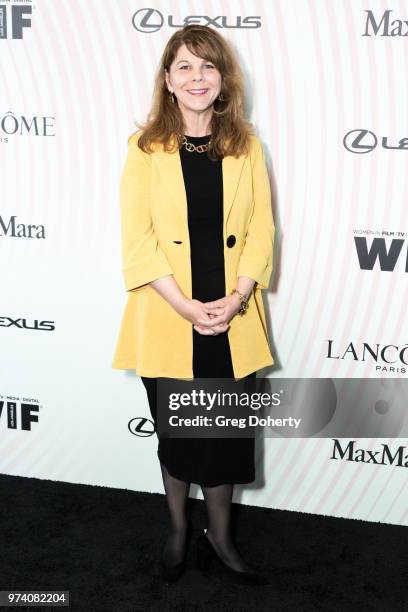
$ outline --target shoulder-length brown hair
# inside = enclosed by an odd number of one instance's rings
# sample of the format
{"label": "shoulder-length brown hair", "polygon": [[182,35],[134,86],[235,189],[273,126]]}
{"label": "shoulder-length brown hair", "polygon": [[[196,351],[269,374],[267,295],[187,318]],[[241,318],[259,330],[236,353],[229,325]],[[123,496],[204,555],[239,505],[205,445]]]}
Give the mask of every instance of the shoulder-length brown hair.
{"label": "shoulder-length brown hair", "polygon": [[241,69],[230,46],[224,38],[213,29],[207,26],[195,25],[188,25],[174,33],[167,43],[157,70],[151,109],[144,124],[135,123],[142,132],[138,140],[138,146],[146,153],[151,153],[156,143],[162,144],[165,151],[175,152],[181,145],[185,128],[182,114],[177,103],[171,101],[165,78],[165,70],[169,71],[179,49],[183,44],[197,56],[213,63],[220,73],[222,78],[221,92],[223,100],[215,99],[211,123],[212,145],[208,151],[210,158],[219,159],[227,155],[238,156],[249,151],[249,136],[255,133],[253,125],[244,118],[244,87]]}

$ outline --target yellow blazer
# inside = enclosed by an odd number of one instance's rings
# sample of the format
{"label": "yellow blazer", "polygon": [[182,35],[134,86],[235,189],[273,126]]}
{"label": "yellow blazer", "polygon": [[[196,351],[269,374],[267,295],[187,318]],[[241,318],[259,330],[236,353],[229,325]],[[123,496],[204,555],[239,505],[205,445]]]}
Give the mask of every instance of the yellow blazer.
{"label": "yellow blazer", "polygon": [[[185,295],[192,298],[192,288],[187,201],[179,153],[166,153],[161,145],[156,145],[153,153],[147,155],[136,145],[141,131],[129,137],[127,157],[120,183],[120,193],[123,276],[128,297],[122,320],[112,365],[113,369],[135,369],[139,376],[193,379],[193,325],[177,313],[148,283],[160,277],[172,274]],[[243,316],[237,315],[232,319],[228,332],[234,375],[237,380],[254,371],[274,363],[269,345],[261,290],[268,287],[272,269],[274,236],[275,230],[271,206],[271,193],[262,145],[256,136],[251,136],[250,154],[237,157],[227,156],[222,159],[223,187],[223,228],[226,295],[236,287],[238,276],[248,276],[256,281],[247,312]]]}

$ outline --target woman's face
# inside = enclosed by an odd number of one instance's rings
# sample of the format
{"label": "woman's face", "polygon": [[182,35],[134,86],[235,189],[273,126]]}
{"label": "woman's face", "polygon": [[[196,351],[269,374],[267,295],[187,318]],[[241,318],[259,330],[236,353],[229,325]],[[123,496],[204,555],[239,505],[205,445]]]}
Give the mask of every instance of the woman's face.
{"label": "woman's face", "polygon": [[165,73],[167,86],[170,92],[174,92],[181,110],[201,112],[212,106],[219,94],[221,89],[222,78],[220,73],[211,62],[198,57],[189,51],[184,44],[179,49],[169,71]]}

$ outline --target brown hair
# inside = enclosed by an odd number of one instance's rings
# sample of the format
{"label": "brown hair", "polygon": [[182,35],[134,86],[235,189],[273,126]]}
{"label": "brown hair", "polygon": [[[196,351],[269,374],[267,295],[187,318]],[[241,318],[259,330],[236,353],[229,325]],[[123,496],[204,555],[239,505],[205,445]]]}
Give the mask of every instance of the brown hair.
{"label": "brown hair", "polygon": [[[155,143],[161,143],[166,151],[176,151],[181,145],[185,127],[182,114],[177,103],[171,101],[165,78],[165,70],[169,71],[179,48],[184,44],[195,55],[213,63],[222,76],[221,94],[225,100],[215,99],[211,123],[212,145],[207,152],[211,159],[219,159],[227,155],[239,156],[249,150],[249,136],[254,133],[253,125],[244,118],[244,90],[243,79],[240,67],[227,41],[213,29],[207,26],[195,25],[187,25],[173,34],[166,44],[157,72],[155,81],[152,107],[144,124],[136,124],[142,132],[138,140],[138,146],[146,153],[152,152]],[[173,147],[170,140],[174,140]]]}

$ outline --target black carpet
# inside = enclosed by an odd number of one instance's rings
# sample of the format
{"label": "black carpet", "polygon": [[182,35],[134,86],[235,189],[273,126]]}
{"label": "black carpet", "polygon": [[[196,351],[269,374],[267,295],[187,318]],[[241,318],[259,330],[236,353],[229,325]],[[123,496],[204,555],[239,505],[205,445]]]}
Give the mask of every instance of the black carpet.
{"label": "black carpet", "polygon": [[[188,569],[177,583],[167,584],[160,579],[157,561],[166,538],[168,519],[166,501],[163,495],[2,475],[0,481],[1,519],[0,574],[0,590],[70,590],[71,610],[97,611],[242,610],[348,612],[400,612],[408,610],[408,551],[406,527],[259,508],[234,504],[234,522],[237,546],[244,557],[270,577],[271,585],[264,587],[237,586],[216,566],[209,577],[202,576],[194,566],[194,543],[199,529],[206,526],[205,506],[202,500],[189,500],[189,514],[195,531],[188,558]],[[47,609],[20,607],[20,610]]]}

